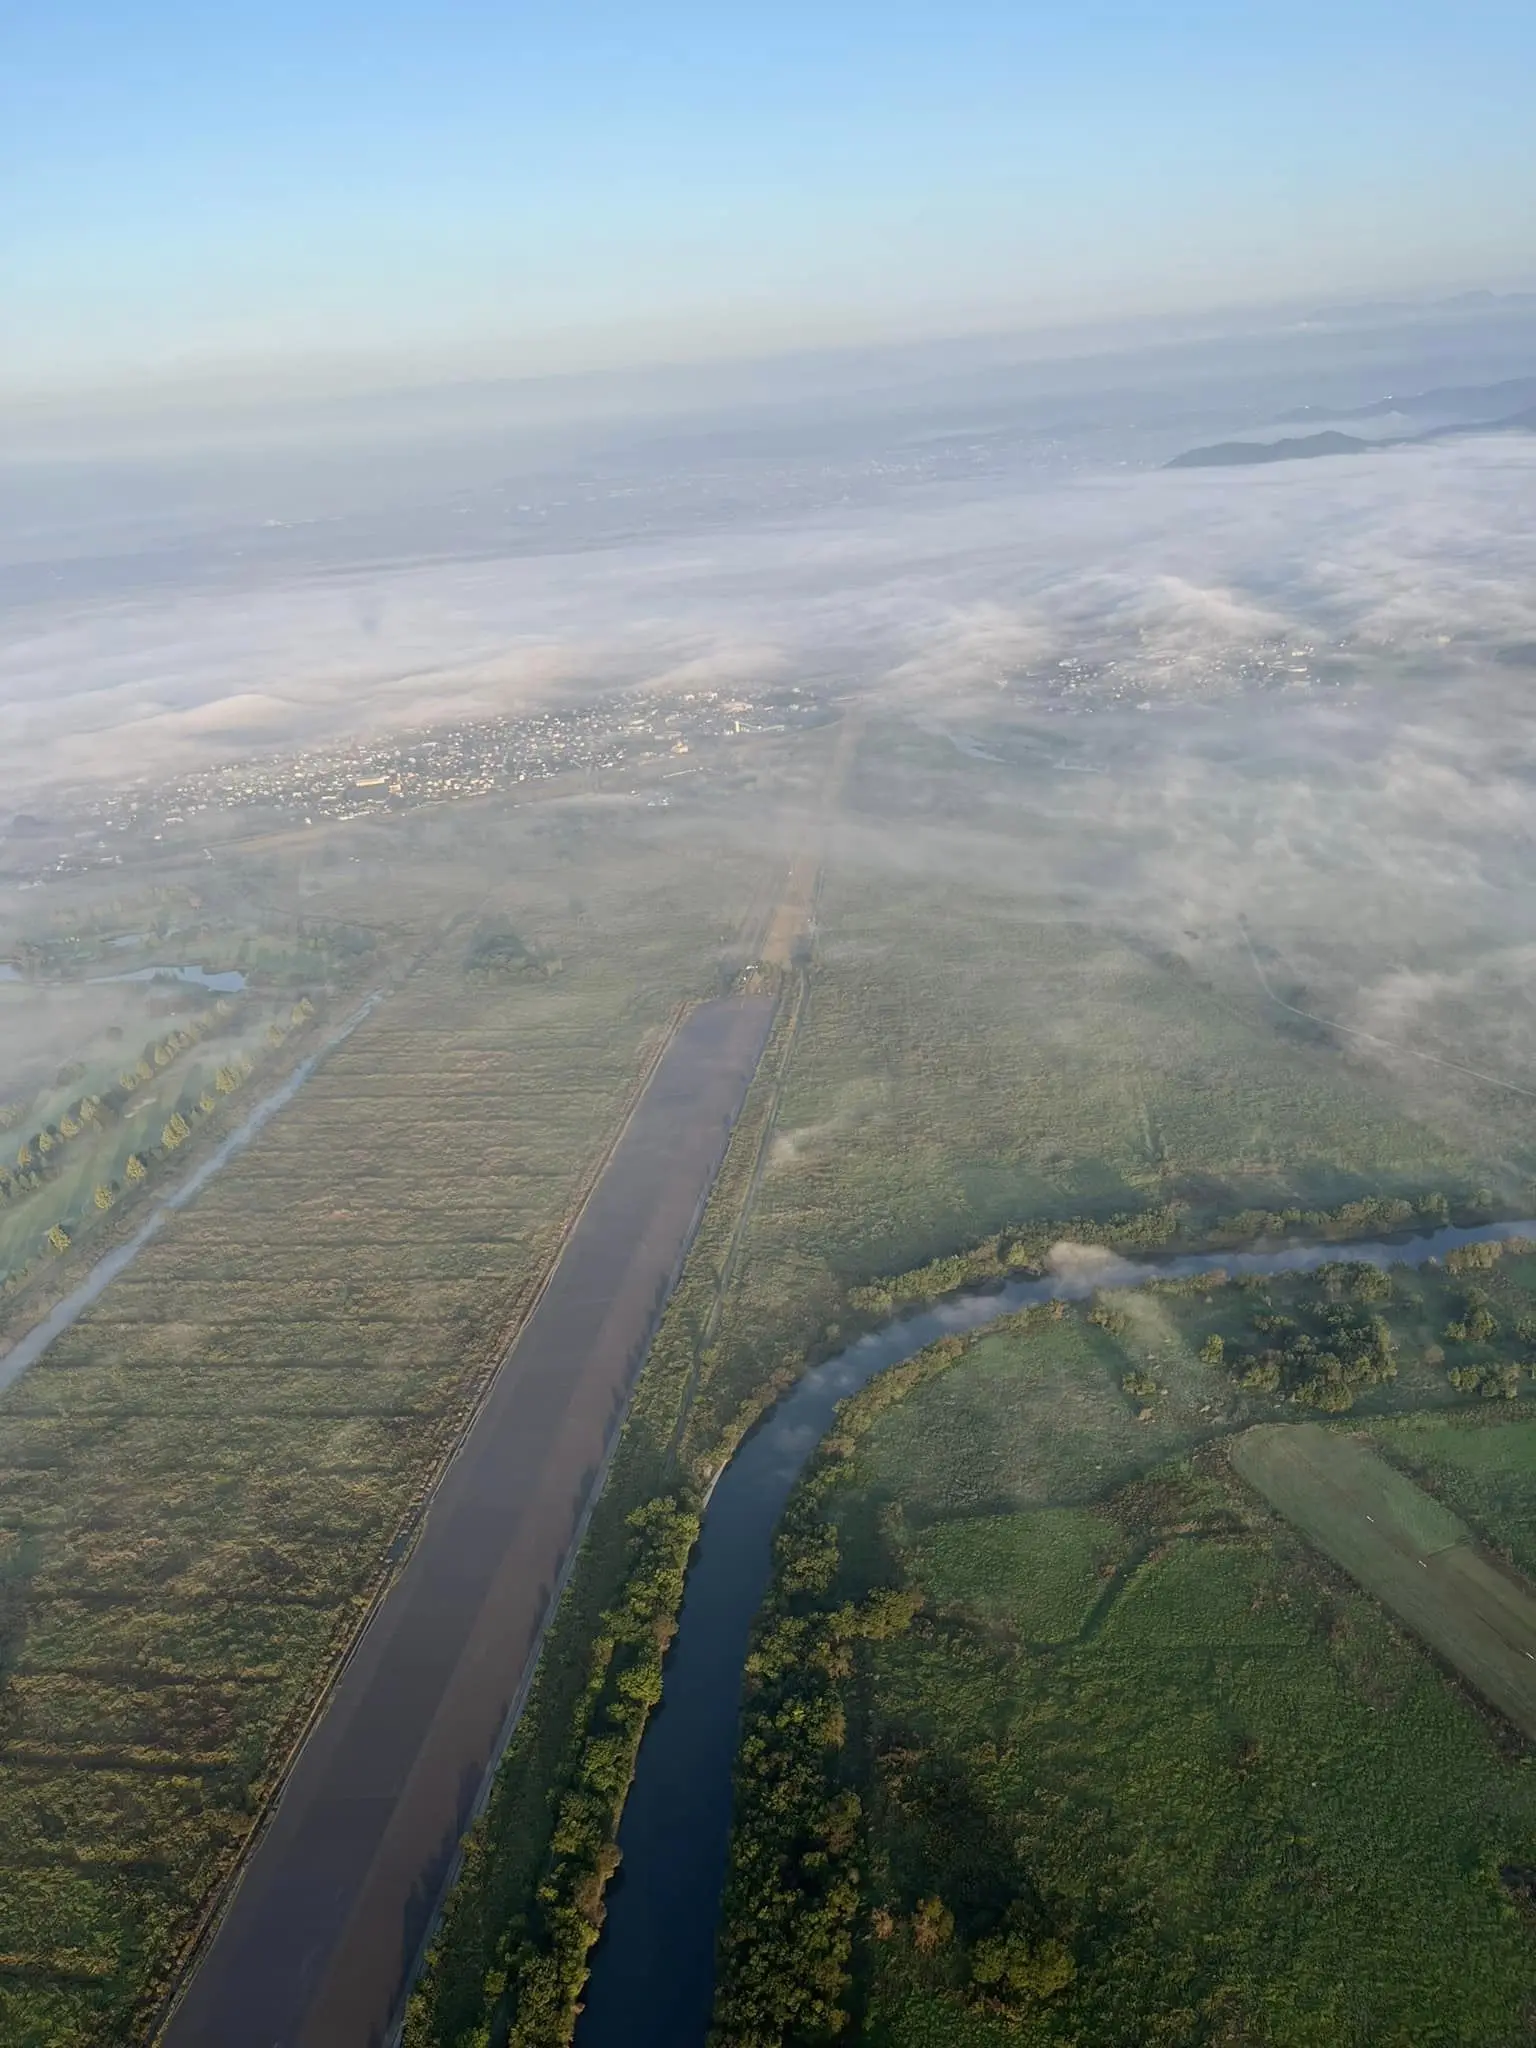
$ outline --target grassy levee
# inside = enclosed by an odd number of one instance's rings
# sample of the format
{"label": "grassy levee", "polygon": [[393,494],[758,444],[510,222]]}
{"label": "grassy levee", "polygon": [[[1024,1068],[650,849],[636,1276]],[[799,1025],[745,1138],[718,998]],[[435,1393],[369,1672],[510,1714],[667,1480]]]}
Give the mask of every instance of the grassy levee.
{"label": "grassy levee", "polygon": [[[1273,2048],[1510,2048],[1525,2036],[1535,1975],[1528,1927],[1510,1895],[1536,1856],[1536,1794],[1505,1740],[1400,1628],[1237,1481],[1226,1459],[1232,1412],[1211,1415],[1173,1378],[1148,1421],[1117,1391],[1120,1339],[1078,1312],[1033,1312],[969,1339],[949,1338],[854,1396],[790,1504],[750,1663],[714,2038],[721,2048],[775,2048],[844,2031],[888,2048],[998,2048],[1004,2043],[1180,2048],[1193,2041],[1263,2041]],[[1533,1427],[1518,1408],[1372,1423],[1386,1437],[1450,1438],[1443,1465],[1484,1437],[1476,1468],[1525,1469]],[[1159,1305],[1188,1327],[1222,1314],[1220,1290]],[[1436,1540],[1459,1525],[1420,1494],[1408,1524]],[[1401,1506],[1406,1482],[1389,1472],[1381,1495]]]}
{"label": "grassy levee", "polygon": [[[612,1845],[648,1709],[659,1694],[659,1659],[682,1595],[681,1558],[667,1552],[665,1597],[655,1598],[656,1526],[691,1539],[693,1499],[677,1482],[674,1448],[698,1361],[718,1313],[719,1294],[791,1047],[798,996],[791,988],[779,1012],[688,1259],[648,1353],[612,1454],[607,1477],[544,1641],[533,1681],[490,1788],[484,1811],[466,1839],[460,1870],[405,2017],[406,2048],[460,2048],[505,2036],[528,2045],[568,2040],[590,1947],[601,1924],[602,1888],[613,1866]],[[614,1656],[636,1633],[626,1626],[641,1579],[652,1582],[640,1598],[641,1632],[649,1631],[658,1659],[639,1680],[634,1656]]]}
{"label": "grassy levee", "polygon": [[590,931],[555,981],[478,987],[451,956],[406,984],[327,1060],[298,1097],[0,1401],[0,1632],[0,2039],[84,2048],[133,2039],[175,1976],[207,1904],[238,1860],[298,1735],[403,1547],[422,1502],[540,1279],[681,989],[709,987],[719,921],[717,876],[659,921],[652,901],[640,947],[609,957]]}
{"label": "grassy levee", "polygon": [[1536,1592],[1478,1552],[1463,1522],[1364,1444],[1314,1425],[1262,1425],[1238,1438],[1230,1448],[1233,1465],[1276,1509],[1411,1628],[1529,1737],[1536,1738]]}

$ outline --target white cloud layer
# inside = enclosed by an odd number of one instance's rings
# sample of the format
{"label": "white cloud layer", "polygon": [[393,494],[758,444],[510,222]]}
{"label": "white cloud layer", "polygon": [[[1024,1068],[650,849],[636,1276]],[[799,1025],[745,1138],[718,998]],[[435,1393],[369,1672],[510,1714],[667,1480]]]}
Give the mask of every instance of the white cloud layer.
{"label": "white cloud layer", "polygon": [[35,576],[0,648],[0,751],[7,786],[236,755],[253,748],[647,683],[690,686],[800,673],[881,684],[893,698],[947,717],[1017,673],[1069,658],[1116,663],[1125,688],[1182,697],[1234,687],[1246,649],[1292,640],[1349,640],[1358,654],[1453,660],[1463,648],[1536,638],[1536,438],[1512,435],[1254,470],[1102,473],[1054,483],[1032,477],[891,493],[883,503],[825,508],[795,519],[749,516],[673,534],[511,552],[330,566],[290,546],[277,565],[229,548],[209,567],[176,577],[159,564],[135,585],[53,599]]}

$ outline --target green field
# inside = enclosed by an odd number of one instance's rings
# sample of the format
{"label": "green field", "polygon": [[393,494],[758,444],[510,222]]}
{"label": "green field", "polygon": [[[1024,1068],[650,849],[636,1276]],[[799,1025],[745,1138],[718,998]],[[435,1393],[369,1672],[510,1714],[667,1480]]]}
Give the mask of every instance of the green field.
{"label": "green field", "polygon": [[[348,1014],[364,990],[387,982],[405,933],[399,924],[358,923],[347,917],[270,904],[233,871],[106,892],[77,881],[40,899],[20,896],[0,912],[0,956],[20,978],[0,978],[0,1312],[11,1329],[41,1312],[114,1237],[129,1231],[148,1203],[323,1038],[327,1025]],[[243,978],[244,987],[215,991],[171,979],[121,980],[178,963]]]}
{"label": "green field", "polygon": [[1280,1512],[1443,1657],[1525,1734],[1536,1739],[1536,1592],[1498,1568],[1475,1547],[1466,1525],[1360,1442],[1307,1425],[1268,1425],[1239,1436],[1231,1450],[1232,1466]]}
{"label": "green field", "polygon": [[[438,918],[457,878],[460,927],[444,918],[436,947],[296,1098],[0,1403],[0,2040],[62,2048],[132,2039],[240,1845],[519,1313],[677,1000],[715,989],[722,936],[733,938],[762,873],[751,848],[682,866],[641,827],[617,833],[611,863],[588,861],[579,916],[566,861],[514,819],[502,847],[522,868],[489,902],[484,874],[428,874],[397,908]],[[562,964],[553,978],[485,978],[464,965],[479,920],[493,910]]]}
{"label": "green field", "polygon": [[1127,1553],[1124,1532],[1101,1514],[1076,1508],[1040,1508],[1031,1512],[942,1521],[924,1530],[911,1548],[912,1568],[936,1613],[964,1612],[1025,1642],[1049,1645],[1074,1641],[1104,1597]]}
{"label": "green field", "polygon": [[131,1223],[210,1139],[224,1134],[325,1036],[328,1003],[325,984],[317,979],[310,994],[212,996],[197,990],[96,994],[87,990],[38,992],[0,985],[0,1039],[20,1007],[34,1004],[46,1012],[37,1028],[57,1029],[81,995],[79,1025],[109,1014],[117,1019],[83,1057],[61,1062],[47,1084],[14,1097],[0,1147],[0,1307],[12,1326],[38,1311],[122,1225]]}
{"label": "green field", "polygon": [[841,1314],[846,1287],[970,1245],[999,1229],[1042,1220],[1182,1203],[1192,1224],[1252,1208],[1328,1207],[1358,1196],[1468,1190],[1494,1180],[1484,1151],[1456,1141],[1414,1096],[1328,1048],[1293,1042],[1251,996],[1203,983],[1183,966],[1106,929],[1075,926],[1027,898],[882,872],[850,856],[832,862],[823,891],[817,965],[766,1175],[748,1227],[740,1282],[726,1311],[715,1370],[693,1431],[700,1451],[791,1357],[818,1343]]}
{"label": "green field", "polygon": [[[690,1443],[699,1460],[843,1317],[847,1287],[969,1247],[1000,1229],[1177,1203],[1191,1225],[1251,1209],[1329,1208],[1355,1198],[1488,1191],[1501,1214],[1536,1212],[1536,1122],[1528,1099],[1370,1057],[1291,1018],[1265,997],[1236,926],[1182,918],[1169,902],[1131,909],[1106,878],[1111,869],[1139,883],[1145,856],[1134,814],[1113,808],[1096,838],[1074,823],[1073,796],[1099,785],[1052,772],[1039,734],[1003,768],[961,757],[943,737],[872,715],[845,791],[821,892],[812,987],[771,1154]],[[1315,1000],[1342,1013],[1355,986],[1394,968],[1424,936],[1407,918],[1330,945],[1323,907],[1297,936],[1324,974]],[[1052,733],[1048,749],[1070,754],[1074,741]]]}
{"label": "green field", "polygon": [[[1225,1448],[1322,1440],[1348,1460],[1354,1498],[1445,1559],[1469,1556],[1459,1516],[1345,1438],[1297,1422],[1230,1437],[1254,1396],[1235,1392],[1201,1413],[1191,1339],[1220,1326],[1236,1336],[1256,1310],[1253,1293],[1232,1287],[1154,1299],[1164,1326],[1156,1338],[1038,1312],[970,1341],[957,1362],[938,1354],[854,1399],[838,1439],[786,1518],[779,1586],[760,1628],[800,1630],[802,1677],[761,1661],[748,1690],[747,1757],[763,1755],[805,1718],[839,1733],[768,1783],[819,1783],[806,1813],[831,1812],[851,1793],[862,1819],[845,1846],[814,1822],[783,1845],[782,1880],[804,1903],[784,1921],[753,1890],[769,1821],[746,1762],[717,2040],[800,2041],[793,2025],[746,2024],[754,1999],[737,1944],[755,1924],[785,1926],[785,1955],[827,1951],[827,1904],[845,1870],[856,1891],[839,1999],[855,2037],[888,2048],[1027,2042],[1105,2045],[1263,2042],[1277,2048],[1510,2048],[1528,2037],[1536,1954],[1516,1893],[1536,1855],[1536,1796],[1510,1730],[1480,1710],[1373,1600],[1258,1504],[1227,1466]],[[1521,1405],[1373,1419],[1376,1434],[1499,1491],[1510,1526],[1521,1519],[1507,1475],[1530,1479],[1534,1426]],[[910,1626],[872,1634],[851,1623],[876,1588],[894,1584],[922,1599]],[[1163,1391],[1142,1404],[1119,1387],[1126,1341],[1163,1361]],[[1303,1320],[1327,1281],[1284,1282],[1284,1305]],[[800,1560],[824,1556],[830,1522],[839,1560],[830,1584]],[[845,1670],[831,1715],[813,1670]],[[1370,1399],[1409,1406],[1416,1391],[1388,1383]],[[1536,1534],[1536,1490],[1526,1488],[1523,1538]],[[1417,1326],[1424,1294],[1393,1309]]]}
{"label": "green field", "polygon": [[[795,743],[732,783],[686,782],[667,813],[608,794],[436,813],[245,845],[165,884],[204,895],[189,944],[287,1002],[317,932],[336,993],[386,984],[388,1000],[268,1130],[1,1405],[0,2039],[116,2044],[173,1971],[202,1903],[226,1870],[539,1272],[659,1030],[679,1000],[727,985],[767,912],[817,780],[815,749]],[[958,780],[899,861],[880,817],[892,740],[878,732],[852,783],[818,898],[816,951],[785,1060],[759,1098],[655,1361],[667,1427],[647,1448],[646,1479],[697,1482],[767,1397],[839,1338],[853,1288],[1022,1225],[1172,1205],[1191,1235],[1219,1215],[1388,1195],[1523,1200],[1524,1129],[1464,1119],[1328,1045],[1283,1030],[1248,978],[1199,970],[1116,919],[1083,922],[1062,892],[1035,893],[1027,807],[1014,819],[1012,864],[958,880],[944,864],[971,797]],[[845,1530],[851,1572],[909,1552],[933,1578],[931,1613],[1020,1657],[1066,1655],[1137,1562],[1146,1530],[1099,1507],[1149,1468],[1275,1412],[1313,1371],[1297,1344],[1256,1330],[1255,1313],[1291,1316],[1317,1352],[1334,1303],[1281,1283],[1261,1295],[1138,1293],[1119,1320],[1066,1316],[1044,1346],[1003,1330],[888,1422]],[[1510,1267],[1403,1283],[1387,1305],[1397,1376],[1344,1387],[1363,1421],[1438,1402],[1449,1412],[1523,1384],[1527,1280]],[[548,1687],[505,1781],[506,1856],[456,1930],[450,1977],[477,2010],[545,1856],[553,1794],[578,1745],[583,1645],[559,1636]],[[577,1589],[572,1625],[595,1629],[625,1568],[621,1525]],[[88,923],[76,893],[58,898],[49,945],[108,945],[117,911]],[[988,1607],[956,1522],[991,1520]],[[1244,1379],[1268,1348],[1282,1358],[1269,1389]],[[1200,1355],[1212,1335],[1231,1347],[1218,1368]]]}
{"label": "green field", "polygon": [[[673,1340],[694,1345],[698,1397],[683,1427],[681,1477],[703,1479],[763,1401],[847,1329],[849,1288],[1019,1224],[1174,1203],[1194,1237],[1205,1220],[1250,1210],[1471,1191],[1496,1180],[1487,1156],[1386,1076],[1281,1031],[1249,988],[1216,987],[1118,931],[1072,925],[1053,904],[978,883],[965,891],[864,857],[852,826],[835,843],[819,901],[817,953],[756,1191],[732,1257],[689,1272],[691,1287],[724,1274],[724,1297],[672,1324]],[[1005,1514],[1090,1503],[1158,1461],[1277,1411],[1303,1367],[1272,1392],[1239,1384],[1245,1358],[1272,1345],[1252,1316],[1298,1312],[1300,1334],[1322,1338],[1333,1301],[1302,1283],[1280,1282],[1259,1293],[1138,1293],[1115,1323],[1070,1317],[1028,1362],[1005,1332],[977,1347],[972,1362],[1003,1385],[1023,1369],[1038,1378],[1029,1410],[1015,1414],[973,1383],[936,1382],[910,1439],[866,1497],[847,1538],[877,1554],[882,1517],[917,1541],[951,1514],[912,1496],[911,1472],[938,1457],[967,1511]],[[549,1809],[529,1777],[535,1751],[562,1774],[580,1749],[541,1722],[509,1768],[504,1825],[452,1916],[444,1976],[417,2008],[415,2041],[450,2043],[487,2007],[476,1987],[519,1951]],[[1460,1280],[1444,1273],[1400,1282],[1381,1310],[1395,1334],[1395,1380],[1348,1387],[1362,1417],[1463,1398],[1447,1381],[1443,1325],[1458,1313]],[[1106,1558],[1069,1517],[1055,1533],[1075,1558],[1071,1580],[1051,1589],[1030,1626],[1052,1641],[1094,1597]],[[1508,1326],[1475,1357],[1517,1359],[1513,1294]],[[1214,1370],[1199,1354],[1213,1333],[1231,1342],[1230,1362]],[[1160,1391],[1134,1394],[1125,1383],[1143,1374]]]}
{"label": "green field", "polygon": [[[1139,1569],[1093,1631],[1052,1650],[1017,1650],[989,1619],[1011,1585],[1026,1612],[1057,1584],[1043,1543],[1016,1581],[999,1577],[985,1537],[976,1564],[974,1620],[944,1608],[900,1643],[870,1649],[870,1912],[891,1915],[893,1934],[868,1943],[865,2040],[895,2044],[1023,2039],[1116,2043],[1254,2039],[1272,2043],[1514,2043],[1536,1981],[1529,1932],[1511,1912],[1496,1871],[1536,1845],[1536,1799],[1462,1704],[1361,1598],[1322,1591],[1300,1561],[1260,1540],[1182,1538]],[[1070,1989],[1004,2026],[967,1982],[966,1954],[1004,1921],[1017,1898],[1039,1899],[1078,1967]],[[938,1895],[957,1917],[953,1949],[925,1958],[906,1933],[920,1898]]]}
{"label": "green field", "polygon": [[1490,1546],[1528,1577],[1536,1577],[1536,1421],[1508,1421],[1496,1406],[1492,1411],[1384,1419],[1373,1424],[1371,1434],[1392,1461],[1403,1468],[1478,1530]]}

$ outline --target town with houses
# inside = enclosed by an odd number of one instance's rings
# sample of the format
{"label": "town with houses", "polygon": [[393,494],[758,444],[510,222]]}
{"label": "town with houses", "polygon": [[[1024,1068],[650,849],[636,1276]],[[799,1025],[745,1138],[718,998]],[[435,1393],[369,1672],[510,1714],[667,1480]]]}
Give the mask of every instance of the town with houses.
{"label": "town with houses", "polygon": [[698,748],[800,728],[827,715],[818,694],[803,685],[755,692],[706,690],[670,695],[619,693],[573,706],[459,721],[212,765],[160,782],[149,780],[64,796],[37,813],[22,809],[5,822],[3,878],[24,887],[83,873],[242,832],[306,827],[460,801],[579,774],[595,779],[661,766],[671,759],[683,773]]}
{"label": "town with houses", "polygon": [[[190,770],[174,777],[61,793],[0,821],[0,885],[28,887],[169,852],[185,853],[247,835],[410,811],[577,776],[615,792],[627,773],[691,773],[699,750],[805,727],[831,715],[822,689],[806,684],[664,693],[616,692],[580,703],[357,736],[286,752],[268,752]],[[997,678],[1017,704],[1045,714],[1083,715],[1116,706],[1150,712],[1157,703],[1243,690],[1337,686],[1352,673],[1348,642],[1321,646],[1282,635],[1195,658],[1140,650],[1120,658],[1075,654]]]}

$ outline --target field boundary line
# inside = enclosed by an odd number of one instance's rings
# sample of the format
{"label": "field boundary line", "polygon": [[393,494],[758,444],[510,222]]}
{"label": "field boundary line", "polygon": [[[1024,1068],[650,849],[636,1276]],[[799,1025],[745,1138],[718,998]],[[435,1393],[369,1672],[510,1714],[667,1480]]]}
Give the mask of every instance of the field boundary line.
{"label": "field boundary line", "polygon": [[1410,1057],[1460,1073],[1527,1099],[1536,1100],[1536,1091],[1488,1074],[1455,1060],[1399,1043],[1350,1025],[1309,1012],[1287,1002],[1276,994],[1255,950],[1245,917],[1239,914],[1238,923],[1255,972],[1266,997],[1279,1008],[1294,1016],[1344,1034],[1398,1055]]}
{"label": "field boundary line", "polygon": [[[445,1478],[469,1436],[527,1324],[552,1281],[571,1238],[616,1151],[665,1052],[699,999],[691,997],[675,1005],[626,1095],[617,1127],[578,1187],[577,1198],[533,1290],[515,1311],[448,1444],[390,1541],[357,1624],[341,1648],[300,1729],[283,1756],[281,1766],[236,1859],[199,1916],[170,1990],[163,1996],[146,2039],[152,2045],[161,2041],[201,1960],[227,1914],[255,1850],[269,1828],[301,1752],[329,1706],[339,1684],[410,1555],[417,1535]],[[611,1446],[599,1470],[605,1478],[612,1452]],[[583,1515],[589,1521],[596,1494]],[[562,1567],[561,1584],[568,1573],[568,1565]]]}
{"label": "field boundary line", "polygon": [[[1526,1742],[1536,1738],[1536,1688],[1528,1666],[1536,1657],[1536,1585],[1511,1566],[1500,1571],[1473,1527],[1389,1459],[1365,1432],[1328,1429],[1320,1424],[1266,1423],[1241,1431],[1231,1439],[1227,1458],[1234,1472],[1290,1529],[1414,1639],[1436,1665]],[[1510,1597],[1491,1612],[1479,1594],[1490,1585],[1507,1588]]]}
{"label": "field boundary line", "polygon": [[269,1122],[297,1098],[322,1063],[357,1031],[387,997],[387,988],[373,991],[320,1045],[295,1064],[275,1087],[162,1195],[128,1234],[97,1254],[82,1279],[0,1353],[0,1392],[16,1382],[130,1268],[146,1245],[205,1189],[232,1160],[258,1138]]}

